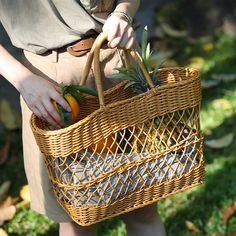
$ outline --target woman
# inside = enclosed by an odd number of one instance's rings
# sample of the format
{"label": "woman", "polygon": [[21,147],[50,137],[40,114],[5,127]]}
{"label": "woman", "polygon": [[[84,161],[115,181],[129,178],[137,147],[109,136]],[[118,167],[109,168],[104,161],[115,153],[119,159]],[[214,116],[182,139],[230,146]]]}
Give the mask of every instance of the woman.
{"label": "woman", "polygon": [[[36,144],[29,125],[29,119],[32,112],[42,119],[46,119],[50,124],[58,128],[62,127],[59,115],[52,105],[51,98],[70,112],[70,107],[63,98],[58,83],[63,82],[67,84],[78,83],[85,64],[89,50],[98,33],[104,31],[108,36],[108,47],[101,50],[101,56],[103,60],[102,66],[104,71],[103,82],[105,89],[113,86],[112,82],[104,79],[108,75],[112,73],[112,68],[122,66],[122,49],[128,49],[133,45],[135,34],[131,23],[139,5],[139,0],[92,0],[72,0],[62,1],[52,0],[48,1],[42,0],[20,0],[16,1],[0,0],[0,19],[14,46],[23,49],[24,54],[21,64],[0,45],[0,74],[5,78],[20,92],[23,122],[23,144],[25,169],[31,193],[31,208],[37,212],[46,215],[55,221],[60,223],[60,236],[73,236],[77,235],[84,236],[96,235],[95,226],[82,227],[74,223],[54,198],[50,185],[42,155]],[[165,235],[163,226],[158,215],[155,211],[155,204],[124,216],[126,222],[128,235],[142,236]],[[91,73],[86,84],[92,88],[94,84]]]}

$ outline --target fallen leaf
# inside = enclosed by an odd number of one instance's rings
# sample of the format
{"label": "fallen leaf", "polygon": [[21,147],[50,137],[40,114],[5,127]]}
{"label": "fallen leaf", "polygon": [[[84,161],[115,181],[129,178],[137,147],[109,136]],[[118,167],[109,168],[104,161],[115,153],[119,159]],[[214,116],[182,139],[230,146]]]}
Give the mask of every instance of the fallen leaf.
{"label": "fallen leaf", "polygon": [[232,36],[230,37],[235,37],[236,35],[236,28],[235,21],[231,19],[232,18],[226,16],[225,18],[224,16],[222,28],[224,33],[227,35]]}
{"label": "fallen leaf", "polygon": [[204,89],[208,89],[216,86],[220,84],[220,81],[214,80],[202,80],[201,83],[201,87]]}
{"label": "fallen leaf", "polygon": [[29,185],[25,185],[21,188],[20,193],[20,197],[25,201],[23,202],[29,203],[30,201],[30,196]]}
{"label": "fallen leaf", "polygon": [[154,28],[154,36],[158,38],[163,38],[164,37],[164,33],[163,30],[159,27],[161,26],[158,26]]}
{"label": "fallen leaf", "polygon": [[3,229],[1,227],[0,229],[0,236],[8,236],[7,232]]}
{"label": "fallen leaf", "polygon": [[224,82],[228,82],[235,81],[236,79],[236,73],[231,73],[229,74],[212,74],[212,78],[219,81]]}
{"label": "fallen leaf", "polygon": [[5,200],[0,203],[0,207],[5,206],[15,205],[19,200],[19,197],[14,197],[8,196]]}
{"label": "fallen leaf", "polygon": [[236,232],[231,232],[227,235],[230,236],[236,236]]}
{"label": "fallen leaf", "polygon": [[227,207],[224,212],[222,222],[225,223],[229,220],[229,219],[236,211],[236,202],[233,203],[228,206]]}
{"label": "fallen leaf", "polygon": [[7,137],[7,138],[4,145],[0,150],[0,165],[4,164],[9,156],[10,144],[11,142],[9,137]]}
{"label": "fallen leaf", "polygon": [[188,63],[187,67],[194,68],[198,70],[201,70],[203,66],[205,63],[205,62],[204,58],[200,57],[193,57],[189,59],[189,63]]}
{"label": "fallen leaf", "polygon": [[230,133],[218,139],[207,140],[205,141],[205,145],[211,148],[215,149],[219,149],[227,147],[233,142],[234,134],[232,133]]}
{"label": "fallen leaf", "polygon": [[178,67],[178,63],[174,60],[172,59],[168,59],[163,62],[163,67]]}
{"label": "fallen leaf", "polygon": [[232,108],[232,104],[227,100],[222,98],[220,99],[216,99],[212,101],[212,104],[214,108],[219,109],[223,109],[221,108],[232,110],[233,106]]}
{"label": "fallen leaf", "polygon": [[198,233],[202,231],[192,222],[190,221],[185,221],[185,224],[187,228],[188,229],[193,232],[194,232]]}
{"label": "fallen leaf", "polygon": [[8,193],[9,189],[10,189],[11,183],[10,181],[5,181],[5,182],[1,184],[0,189],[0,202],[5,198],[7,193]]}
{"label": "fallen leaf", "polygon": [[182,31],[174,29],[174,28],[165,22],[163,22],[159,24],[164,33],[168,35],[169,36],[178,38],[181,37],[185,37],[187,36],[187,32],[186,30],[182,30]]}
{"label": "fallen leaf", "polygon": [[154,69],[163,62],[166,62],[173,54],[173,52],[171,51],[160,51],[157,53],[153,53],[150,58],[148,62],[148,65],[152,68]]}
{"label": "fallen leaf", "polygon": [[206,52],[212,51],[214,49],[214,45],[211,43],[206,43],[202,45],[203,50]]}
{"label": "fallen leaf", "polygon": [[0,225],[1,225],[6,221],[10,220],[15,216],[16,212],[16,208],[13,204],[12,206],[12,201],[11,197],[8,197],[8,198],[4,200],[0,206]]}
{"label": "fallen leaf", "polygon": [[7,129],[11,130],[16,129],[21,127],[21,117],[20,113],[15,111],[12,107],[10,103],[10,102],[5,99],[4,99],[0,101],[0,120]]}

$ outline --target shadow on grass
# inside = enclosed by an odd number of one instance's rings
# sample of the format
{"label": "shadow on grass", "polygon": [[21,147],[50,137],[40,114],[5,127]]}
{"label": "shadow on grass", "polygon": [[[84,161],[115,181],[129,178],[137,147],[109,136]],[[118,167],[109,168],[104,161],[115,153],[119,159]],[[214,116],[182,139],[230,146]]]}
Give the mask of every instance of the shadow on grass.
{"label": "shadow on grass", "polygon": [[[166,219],[165,223],[167,230],[169,236],[203,235],[206,236],[211,235],[216,232],[221,231],[222,235],[226,235],[226,225],[222,224],[222,209],[228,204],[235,201],[236,197],[236,179],[235,175],[236,157],[236,140],[228,147],[221,150],[213,150],[209,148],[205,148],[205,159],[207,166],[206,176],[204,185],[198,187],[197,191],[190,192],[187,197],[189,203],[183,208],[176,211],[177,212]],[[216,132],[223,132],[227,135],[227,131],[236,133],[236,125],[234,123],[236,116],[234,115],[224,120],[224,121],[221,125],[212,131],[213,135]],[[191,233],[186,229],[185,222],[186,220],[194,222],[200,227],[202,233]],[[184,192],[179,194],[185,194]]]}
{"label": "shadow on grass", "polygon": [[204,109],[212,100],[216,99],[221,98],[229,91],[236,91],[236,81],[231,81],[233,82],[226,82],[225,85],[222,81],[218,86],[211,88],[207,89],[203,89],[202,92],[202,99],[201,108]]}
{"label": "shadow on grass", "polygon": [[[233,114],[232,116],[225,118],[222,124],[211,130],[211,135],[205,135],[205,140],[208,139],[212,139],[226,135],[230,133],[236,134],[236,124],[235,122],[236,118],[236,114]],[[229,156],[233,151],[236,155],[236,143],[234,140],[233,143],[228,146],[230,147],[226,147],[222,149],[213,149],[206,147],[205,148],[204,147],[206,156],[205,159],[206,164],[208,164],[212,163],[215,159],[224,156],[226,157]]]}

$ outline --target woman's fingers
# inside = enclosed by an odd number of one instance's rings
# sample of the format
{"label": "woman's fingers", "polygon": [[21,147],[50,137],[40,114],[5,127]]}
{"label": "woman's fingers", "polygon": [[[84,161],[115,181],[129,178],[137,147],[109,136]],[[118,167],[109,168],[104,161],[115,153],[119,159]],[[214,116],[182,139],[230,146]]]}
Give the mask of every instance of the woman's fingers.
{"label": "woman's fingers", "polygon": [[47,109],[41,104],[40,103],[37,107],[38,112],[39,110],[40,116],[40,117],[44,119],[46,121],[52,125],[57,128],[60,128],[64,125],[62,125],[60,120],[60,116],[58,115],[59,116],[59,120],[54,120],[54,119]]}
{"label": "woman's fingers", "polygon": [[126,32],[124,32],[119,43],[119,47],[125,49],[129,49],[132,45],[134,41],[134,32],[132,28],[133,27],[129,27]]}
{"label": "woman's fingers", "polygon": [[64,98],[63,98],[61,94],[54,90],[50,90],[49,94],[50,98],[57,102],[59,104],[66,110],[69,112],[71,112],[71,108]]}
{"label": "woman's fingers", "polygon": [[108,36],[108,46],[112,48],[113,48],[117,47],[126,49],[128,47],[129,49],[132,45],[134,41],[135,34],[133,29],[127,21],[116,15],[115,15],[108,18],[104,25],[103,30]]}
{"label": "woman's fingers", "polygon": [[125,49],[129,49],[133,46],[134,42],[134,37],[130,37],[125,46]]}
{"label": "woman's fingers", "polygon": [[107,38],[108,42],[110,42],[115,39],[119,31],[119,26],[118,21],[108,21],[103,30],[106,34],[107,32]]}
{"label": "woman's fingers", "polygon": [[56,123],[62,127],[63,125],[61,119],[61,118],[58,112],[52,104],[53,103],[46,101],[48,100],[44,100],[42,106],[43,104],[43,106],[45,109],[47,113]]}

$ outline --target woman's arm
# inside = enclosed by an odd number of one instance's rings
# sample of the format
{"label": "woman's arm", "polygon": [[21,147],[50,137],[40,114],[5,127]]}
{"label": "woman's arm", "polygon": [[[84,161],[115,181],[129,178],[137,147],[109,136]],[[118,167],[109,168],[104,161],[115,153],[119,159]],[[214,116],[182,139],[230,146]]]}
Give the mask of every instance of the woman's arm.
{"label": "woman's arm", "polygon": [[63,127],[59,115],[52,105],[51,99],[56,101],[67,110],[70,111],[70,107],[67,102],[62,98],[59,86],[48,81],[34,74],[18,61],[0,44],[0,74],[10,82],[20,93],[24,99],[30,110],[40,117],[48,121],[52,125],[58,128]]}
{"label": "woman's arm", "polygon": [[118,0],[117,3],[115,10],[111,14],[108,18],[104,25],[103,30],[108,36],[108,43],[111,48],[118,47],[122,48],[127,49],[131,48],[134,42],[135,35],[131,22],[137,11],[140,3],[140,0]]}

